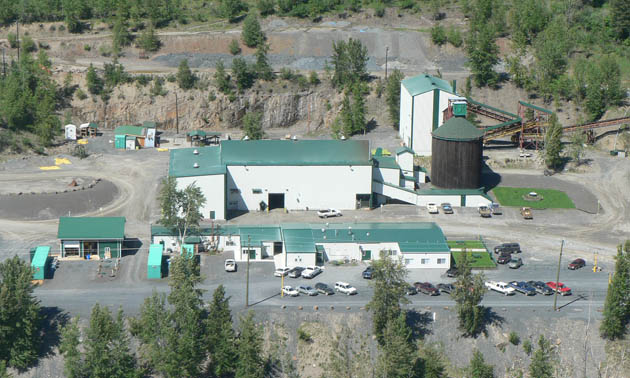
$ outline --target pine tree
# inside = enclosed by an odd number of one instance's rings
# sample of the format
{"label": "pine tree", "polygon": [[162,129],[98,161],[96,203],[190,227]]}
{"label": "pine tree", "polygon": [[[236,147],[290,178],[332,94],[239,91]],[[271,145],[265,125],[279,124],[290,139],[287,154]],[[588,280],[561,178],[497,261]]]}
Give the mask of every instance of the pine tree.
{"label": "pine tree", "polygon": [[464,336],[475,336],[480,332],[483,325],[484,314],[484,310],[480,303],[482,301],[485,291],[483,274],[479,274],[473,275],[471,269],[467,253],[463,253],[461,258],[457,265],[458,273],[455,285],[455,289],[452,295],[456,303],[456,307],[459,321],[459,327]]}
{"label": "pine tree", "polygon": [[98,95],[102,92],[103,88],[103,82],[96,72],[96,71],[92,64],[90,64],[86,76],[86,82],[88,90],[91,94]]}
{"label": "pine tree", "polygon": [[235,21],[237,17],[241,14],[241,12],[247,9],[247,6],[243,0],[220,0],[219,13],[222,17],[227,18],[231,22]]}
{"label": "pine tree", "polygon": [[267,53],[270,47],[264,42],[259,43],[255,54],[256,60],[254,68],[256,72],[257,77],[263,80],[268,81],[273,80],[273,72],[268,60]]}
{"label": "pine tree", "polygon": [[262,112],[256,111],[258,112],[249,112],[244,116],[243,121],[243,129],[245,134],[249,139],[254,140],[258,140],[264,138],[264,132],[262,128],[262,119],[263,115]]}
{"label": "pine tree", "polygon": [[495,41],[495,33],[492,24],[481,24],[476,30],[470,29],[469,36],[466,47],[469,60],[468,64],[471,70],[476,85],[480,87],[487,85],[492,86],[496,85],[498,80],[498,76],[494,69],[494,65],[498,63],[499,59],[498,55],[499,51]]}
{"label": "pine tree", "polygon": [[470,364],[468,368],[468,374],[470,374],[470,378],[495,378],[493,365],[486,364],[483,355],[479,350],[475,349],[473,353],[473,357],[470,361]]}
{"label": "pine tree", "polygon": [[386,102],[390,119],[395,130],[399,130],[400,114],[400,100],[401,82],[405,75],[399,70],[395,69],[387,79],[385,91],[386,93]]}
{"label": "pine tree", "polygon": [[208,316],[206,320],[207,334],[206,343],[211,360],[210,369],[218,377],[229,376],[235,372],[236,358],[235,333],[233,329],[231,312],[229,306],[229,299],[225,295],[225,291],[223,285],[219,285],[213,294],[213,298],[210,304]]}
{"label": "pine tree", "polygon": [[630,240],[625,242],[624,246],[618,245],[618,252],[616,257],[615,272],[612,280],[608,287],[603,313],[603,319],[600,328],[600,333],[603,338],[611,340],[622,338],[625,334],[627,325],[630,319],[630,310],[627,305],[627,293],[630,292]]}
{"label": "pine tree", "polygon": [[157,35],[156,35],[153,23],[149,22],[148,27],[144,29],[137,42],[138,47],[142,48],[146,52],[154,52],[160,49],[161,43]]}
{"label": "pine tree", "polygon": [[243,29],[241,37],[246,46],[251,48],[256,47],[263,43],[265,40],[265,36],[262,30],[256,14],[255,12],[250,12],[245,19],[243,26]]}
{"label": "pine tree", "polygon": [[59,349],[64,358],[64,372],[68,378],[79,378],[84,376],[81,353],[79,350],[81,333],[78,324],[79,318],[75,318],[62,329],[61,338]]}
{"label": "pine tree", "polygon": [[251,67],[247,65],[246,61],[242,58],[235,58],[232,62],[232,71],[236,82],[237,90],[241,93],[246,89],[250,88],[253,84],[254,80],[254,76],[251,70]]}
{"label": "pine tree", "polygon": [[430,346],[425,346],[422,350],[422,354],[423,378],[447,378],[446,369],[443,361],[442,356],[434,347]]}
{"label": "pine tree", "polygon": [[545,140],[545,162],[548,168],[557,169],[562,163],[562,159],[561,155],[563,148],[561,139],[562,137],[562,127],[558,120],[556,115],[554,113],[549,122],[550,124],[546,131]]}
{"label": "pine tree", "polygon": [[236,373],[235,378],[260,378],[264,377],[264,360],[262,356],[262,335],[261,330],[254,322],[254,314],[251,310],[246,317],[240,319],[240,333],[237,344],[238,348],[237,352],[238,358]]}
{"label": "pine tree", "polygon": [[379,357],[379,371],[385,377],[422,377],[418,362],[417,349],[413,342],[411,329],[406,323],[406,315],[401,311],[397,317],[388,322],[383,333],[381,348],[381,354]]}
{"label": "pine tree", "polygon": [[227,94],[231,92],[230,78],[227,74],[225,70],[224,63],[220,59],[216,66],[216,71],[214,77],[216,84],[218,88],[222,93]]}
{"label": "pine tree", "polygon": [[344,98],[342,102],[342,107],[340,115],[341,119],[341,123],[343,134],[346,138],[351,136],[353,133],[353,118],[352,109],[349,91],[347,89],[344,94]]}
{"label": "pine tree", "polygon": [[188,60],[186,58],[180,62],[178,69],[177,76],[176,74],[178,84],[181,89],[187,90],[193,88],[194,84],[195,84],[196,78],[190,69],[188,64]]}
{"label": "pine tree", "polygon": [[554,373],[552,363],[553,355],[554,351],[549,340],[548,340],[542,335],[541,335],[538,342],[538,347],[533,354],[529,369],[530,375],[531,377],[542,378],[554,378]]}
{"label": "pine tree", "polygon": [[610,12],[617,36],[618,40],[623,40],[627,39],[630,35],[630,14],[627,9],[630,9],[630,0],[611,0],[610,2],[611,12]]}
{"label": "pine tree", "polygon": [[116,19],[113,29],[113,34],[112,47],[115,56],[119,55],[122,48],[130,45],[131,41],[131,35],[128,29],[128,22],[123,17],[119,16]]}
{"label": "pine tree", "polygon": [[41,322],[40,307],[39,302],[33,294],[32,273],[30,266],[16,256],[0,263],[0,361],[6,361],[9,366],[20,369],[24,369],[34,363],[37,359],[40,342]]}
{"label": "pine tree", "polygon": [[352,133],[355,134],[362,130],[364,135],[366,131],[366,111],[367,111],[363,93],[364,93],[364,89],[361,83],[355,83],[352,89]]}

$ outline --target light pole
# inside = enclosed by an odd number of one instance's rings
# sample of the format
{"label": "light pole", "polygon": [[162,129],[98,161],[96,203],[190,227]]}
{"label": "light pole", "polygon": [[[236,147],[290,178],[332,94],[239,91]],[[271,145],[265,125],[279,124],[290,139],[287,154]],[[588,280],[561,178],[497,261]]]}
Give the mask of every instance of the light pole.
{"label": "light pole", "polygon": [[556,281],[554,297],[554,311],[557,311],[557,298],[559,287],[558,288],[560,271],[562,252],[563,250],[564,240],[562,240],[558,263]]}
{"label": "light pole", "polygon": [[388,52],[389,48],[387,45],[386,50],[386,54],[385,71],[385,78],[387,81],[388,73]]}

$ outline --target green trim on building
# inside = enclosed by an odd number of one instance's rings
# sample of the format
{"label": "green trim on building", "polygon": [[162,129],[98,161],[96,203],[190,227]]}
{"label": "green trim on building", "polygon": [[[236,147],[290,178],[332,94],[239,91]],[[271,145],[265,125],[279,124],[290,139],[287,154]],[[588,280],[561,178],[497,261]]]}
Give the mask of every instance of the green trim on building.
{"label": "green trim on building", "polygon": [[[221,161],[221,150],[220,146],[209,146],[206,147],[174,149],[170,150],[169,175],[177,177],[187,177],[209,175],[224,175],[226,172],[226,166]],[[198,152],[196,155],[194,151]],[[195,169],[195,162],[197,166]]]}
{"label": "green trim on building", "polygon": [[409,93],[413,96],[428,92],[432,90],[437,89],[445,91],[454,94],[454,92],[450,84],[446,81],[442,79],[426,74],[419,75],[409,78],[402,80],[401,84],[406,88]]}
{"label": "green trim on building", "polygon": [[529,107],[534,109],[545,113],[551,115],[553,114],[553,112],[549,110],[532,104],[522,101],[519,100],[519,104],[523,105],[524,106]]}
{"label": "green trim on building", "polygon": [[373,156],[372,159],[374,163],[374,167],[378,168],[389,169],[396,169],[400,170],[401,169],[398,163],[397,162],[395,157],[387,156]]}
{"label": "green trim on building", "polygon": [[476,127],[469,121],[462,117],[452,117],[441,126],[432,132],[433,137],[441,140],[460,141],[470,141],[479,140],[484,137],[484,132]]}
{"label": "green trim on building", "polygon": [[59,217],[58,238],[64,240],[123,240],[125,231],[125,217]]}
{"label": "green trim on building", "polygon": [[414,119],[415,101],[415,97],[412,96],[411,110],[411,114],[410,133],[410,146],[409,146],[413,151],[414,145],[413,131],[414,129]]}
{"label": "green trim on building", "polygon": [[440,98],[438,89],[434,89],[433,92],[433,115],[432,126],[432,130],[436,130],[438,128],[439,124],[439,102]]}
{"label": "green trim on building", "polygon": [[114,131],[114,135],[127,135],[140,137],[144,137],[144,128],[140,126],[125,125],[117,127]]}
{"label": "green trim on building", "polygon": [[313,238],[312,230],[309,228],[286,228],[282,227],[282,232],[286,253],[315,253],[317,250]]}
{"label": "green trim on building", "polygon": [[413,154],[411,155],[415,155],[414,151],[409,148],[410,147],[402,146],[404,147],[400,147],[395,151],[396,155],[399,155],[403,153],[408,153],[406,152]]}

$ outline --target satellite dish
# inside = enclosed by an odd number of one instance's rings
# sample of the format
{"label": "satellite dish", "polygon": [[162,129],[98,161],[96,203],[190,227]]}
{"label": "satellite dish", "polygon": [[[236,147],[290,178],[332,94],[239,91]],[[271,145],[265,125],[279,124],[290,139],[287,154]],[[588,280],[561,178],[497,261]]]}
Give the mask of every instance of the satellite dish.
{"label": "satellite dish", "polygon": [[194,155],[198,155],[199,153],[199,152],[196,148],[193,152]]}
{"label": "satellite dish", "polygon": [[194,168],[198,168],[199,166],[199,164],[195,162],[193,166]]}
{"label": "satellite dish", "polygon": [[298,139],[296,135],[295,134],[292,138],[293,141],[297,141]]}
{"label": "satellite dish", "polygon": [[340,139],[342,140],[346,140],[346,139],[345,135],[341,135]]}

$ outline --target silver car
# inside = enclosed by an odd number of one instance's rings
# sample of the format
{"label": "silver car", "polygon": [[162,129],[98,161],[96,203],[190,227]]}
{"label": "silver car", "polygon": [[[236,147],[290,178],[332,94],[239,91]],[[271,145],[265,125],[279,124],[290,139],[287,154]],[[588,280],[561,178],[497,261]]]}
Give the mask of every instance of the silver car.
{"label": "silver car", "polygon": [[318,295],[318,291],[311,287],[312,286],[301,285],[296,289],[301,293],[310,296],[314,296]]}
{"label": "silver car", "polygon": [[508,267],[512,269],[517,269],[523,265],[522,259],[520,258],[512,258],[508,263]]}

